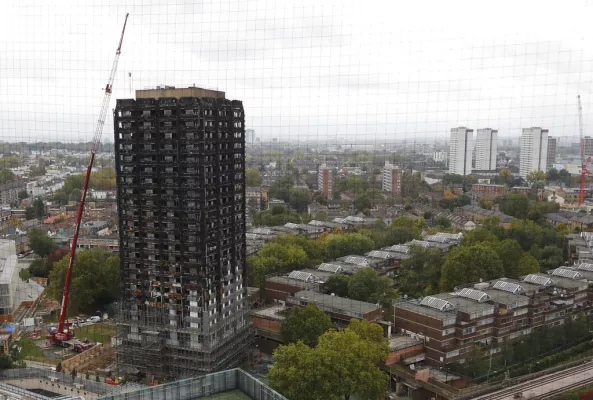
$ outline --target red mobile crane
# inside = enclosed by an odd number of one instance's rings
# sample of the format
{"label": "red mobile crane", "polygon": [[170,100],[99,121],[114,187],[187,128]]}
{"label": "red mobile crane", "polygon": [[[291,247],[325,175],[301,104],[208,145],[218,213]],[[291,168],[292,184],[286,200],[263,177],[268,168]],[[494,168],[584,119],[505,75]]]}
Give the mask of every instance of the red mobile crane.
{"label": "red mobile crane", "polygon": [[105,88],[105,92],[100,114],[94,135],[88,164],[85,177],[76,219],[75,229],[72,241],[68,266],[66,272],[64,288],[59,320],[57,331],[55,328],[45,337],[55,343],[59,343],[69,340],[74,336],[74,332],[70,330],[70,324],[66,322],[67,310],[69,299],[69,295],[72,269],[75,258],[78,236],[82,218],[89,181],[95,156],[99,146],[109,104],[118,63],[129,13],[127,13],[125,19],[119,42],[109,78],[108,82]]}
{"label": "red mobile crane", "polygon": [[577,96],[578,102],[578,108],[579,128],[580,140],[581,162],[581,176],[579,198],[579,206],[584,203],[585,191],[585,187],[586,179],[587,175],[591,175],[591,171],[589,169],[589,165],[591,162],[591,155],[585,160],[585,140],[583,122],[582,109],[580,95]]}

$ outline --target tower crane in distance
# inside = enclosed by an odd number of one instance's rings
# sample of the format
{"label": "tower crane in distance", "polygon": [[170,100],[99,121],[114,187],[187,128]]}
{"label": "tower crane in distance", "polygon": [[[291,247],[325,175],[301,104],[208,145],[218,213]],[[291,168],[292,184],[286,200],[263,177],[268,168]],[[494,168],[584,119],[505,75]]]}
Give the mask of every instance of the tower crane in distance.
{"label": "tower crane in distance", "polygon": [[102,105],[93,138],[90,156],[85,176],[75,223],[75,228],[70,250],[69,261],[66,273],[59,319],[57,328],[50,329],[46,338],[55,344],[59,344],[70,339],[74,336],[74,332],[70,328],[70,324],[66,322],[70,290],[72,270],[75,259],[78,237],[85,204],[88,186],[95,156],[100,144],[101,137],[110,101],[114,81],[122,46],[124,35],[129,13],[127,13],[125,19],[119,42],[108,81],[106,86]]}
{"label": "tower crane in distance", "polygon": [[585,147],[585,141],[583,122],[582,108],[580,95],[577,96],[578,104],[579,132],[580,138],[581,165],[581,175],[579,197],[579,206],[584,203],[585,193],[585,187],[587,175],[591,175],[591,171],[589,170],[589,166],[591,162],[591,155],[586,160]]}

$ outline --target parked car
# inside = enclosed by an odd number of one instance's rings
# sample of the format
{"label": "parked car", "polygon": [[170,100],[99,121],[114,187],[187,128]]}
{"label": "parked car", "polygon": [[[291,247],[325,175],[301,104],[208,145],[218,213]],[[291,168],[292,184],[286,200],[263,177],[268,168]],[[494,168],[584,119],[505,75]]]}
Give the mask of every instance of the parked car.
{"label": "parked car", "polygon": [[95,323],[102,321],[100,320],[102,319],[98,316],[93,316],[89,317],[86,321],[86,322]]}

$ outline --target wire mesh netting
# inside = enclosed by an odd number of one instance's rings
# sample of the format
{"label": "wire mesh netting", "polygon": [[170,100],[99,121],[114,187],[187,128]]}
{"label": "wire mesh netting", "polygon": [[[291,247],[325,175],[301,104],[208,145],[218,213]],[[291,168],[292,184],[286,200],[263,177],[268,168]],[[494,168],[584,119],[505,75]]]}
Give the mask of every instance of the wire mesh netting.
{"label": "wire mesh netting", "polygon": [[[6,3],[0,35],[0,311],[2,346],[17,358],[54,365],[72,358],[84,343],[103,343],[102,356],[66,362],[111,378],[159,382],[190,378],[133,395],[139,398],[214,394],[213,387],[238,388],[254,398],[282,398],[234,368],[243,365],[262,369],[260,336],[277,341],[289,308],[314,303],[331,315],[336,326],[344,326],[351,317],[380,321],[395,332],[429,339],[422,318],[448,312],[445,321],[456,321],[461,336],[450,339],[448,324],[426,346],[425,362],[469,374],[470,385],[505,377],[503,368],[532,373],[557,353],[574,362],[569,351],[589,337],[588,269],[591,243],[577,233],[593,228],[590,177],[580,187],[584,161],[593,154],[592,123],[593,62],[590,0],[581,0],[560,6],[533,1],[484,3],[396,2],[231,0],[219,1],[65,0],[55,5],[41,0]],[[482,224],[494,235],[478,238],[498,251],[496,268],[486,271],[484,251],[452,284],[442,272],[445,259],[463,242],[461,234]],[[67,317],[76,334],[69,348],[53,348],[64,291],[69,252],[75,237],[78,252],[73,268]],[[513,296],[530,296],[530,285],[545,285],[535,297],[544,304],[503,318],[499,305]],[[357,293],[348,282],[371,269],[376,273],[377,293]],[[493,316],[483,314],[477,340],[458,312],[474,317],[495,303]],[[193,377],[225,369],[232,371],[212,378],[210,390]],[[529,349],[526,342],[541,324],[548,326]],[[116,52],[127,12],[129,16],[121,50]],[[86,192],[85,176],[94,147],[92,171]],[[477,366],[470,363],[473,355],[488,361]],[[77,219],[81,198],[84,204],[79,231]],[[86,322],[88,317],[108,319],[102,323]],[[402,304],[390,307],[397,294]],[[406,225],[407,218],[424,221]],[[501,225],[489,226],[493,216]]]}

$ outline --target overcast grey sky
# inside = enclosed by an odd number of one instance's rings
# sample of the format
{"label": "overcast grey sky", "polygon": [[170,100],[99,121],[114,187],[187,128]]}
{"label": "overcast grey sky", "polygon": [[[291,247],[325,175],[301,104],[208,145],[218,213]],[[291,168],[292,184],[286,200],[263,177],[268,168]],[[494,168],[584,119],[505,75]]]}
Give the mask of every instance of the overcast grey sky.
{"label": "overcast grey sky", "polygon": [[[181,86],[194,85],[226,91],[227,97],[244,100],[248,128],[254,128],[262,138],[317,139],[346,135],[354,141],[372,144],[402,139],[445,138],[451,126],[487,127],[498,128],[501,136],[518,135],[522,126],[546,126],[555,137],[577,133],[576,94],[582,94],[586,129],[593,135],[593,28],[593,0],[551,1],[477,1],[223,0],[108,0],[23,0],[15,1],[1,0],[4,19],[0,27],[0,140],[89,140],[92,135],[126,11],[130,16],[111,105],[116,98],[133,97],[133,90],[163,84]],[[112,121],[109,117],[103,139],[112,141]]]}

